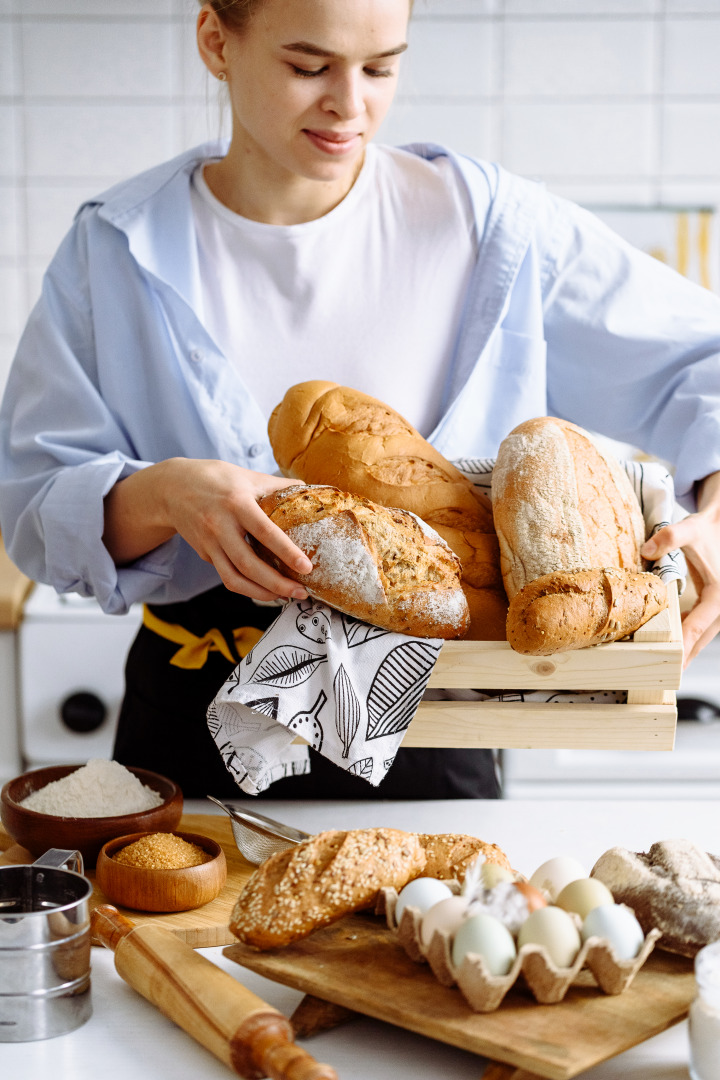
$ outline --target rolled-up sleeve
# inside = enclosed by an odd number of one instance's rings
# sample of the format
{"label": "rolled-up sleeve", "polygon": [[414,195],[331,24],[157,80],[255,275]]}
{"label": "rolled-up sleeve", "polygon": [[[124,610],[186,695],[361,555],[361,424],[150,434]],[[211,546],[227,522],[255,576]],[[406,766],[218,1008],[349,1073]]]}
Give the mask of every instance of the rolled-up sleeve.
{"label": "rolled-up sleeve", "polygon": [[46,582],[60,592],[72,591],[95,596],[105,611],[122,614],[133,601],[150,596],[171,576],[179,542],[176,538],[128,566],[118,570],[103,543],[103,498],[116,482],[151,463],[139,459],[118,415],[114,414],[103,400],[97,370],[81,220],[65,239],[45,277],[40,298],[29,319],[10,372],[0,414],[0,527],[9,556],[31,579]]}

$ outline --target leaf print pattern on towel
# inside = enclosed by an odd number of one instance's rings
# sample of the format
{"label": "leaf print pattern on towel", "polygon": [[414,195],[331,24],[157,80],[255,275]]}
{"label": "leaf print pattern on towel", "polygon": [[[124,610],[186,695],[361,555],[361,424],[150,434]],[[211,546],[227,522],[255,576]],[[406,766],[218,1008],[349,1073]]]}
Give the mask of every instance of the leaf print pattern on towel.
{"label": "leaf print pattern on towel", "polygon": [[301,647],[285,645],[271,650],[262,660],[250,678],[249,682],[281,687],[290,687],[298,685],[309,679],[320,664],[327,662],[327,656],[315,654]]}
{"label": "leaf print pattern on towel", "polygon": [[334,679],[333,686],[335,702],[335,723],[337,732],[343,746],[342,758],[348,758],[350,746],[357,732],[360,720],[360,703],[344,666],[341,664]]}
{"label": "leaf print pattern on towel", "polygon": [[373,757],[367,757],[358,760],[348,767],[347,772],[361,777],[367,780],[371,780],[373,769]]}
{"label": "leaf print pattern on towel", "polygon": [[341,616],[346,642],[350,649],[389,634],[390,632],[386,630],[363,622],[343,613]]}
{"label": "leaf print pattern on towel", "polygon": [[288,728],[303,738],[316,751],[321,751],[323,740],[323,729],[318,718],[327,701],[327,696],[322,688],[317,698],[309,710],[296,713],[288,723]]}
{"label": "leaf print pattern on towel", "polygon": [[427,679],[433,667],[440,648],[428,642],[416,640],[411,640],[392,649],[385,658],[376,672],[367,699],[368,725],[366,736],[368,740],[402,731],[410,724],[426,686]]}

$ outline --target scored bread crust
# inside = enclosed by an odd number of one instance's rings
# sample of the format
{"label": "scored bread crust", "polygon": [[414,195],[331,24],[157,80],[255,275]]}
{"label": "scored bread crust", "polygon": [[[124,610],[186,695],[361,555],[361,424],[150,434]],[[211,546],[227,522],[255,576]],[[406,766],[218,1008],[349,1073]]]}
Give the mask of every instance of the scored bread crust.
{"label": "scored bread crust", "polygon": [[423,637],[454,638],[464,634],[469,622],[467,601],[460,584],[460,562],[441,537],[415,516],[403,510],[383,507],[334,487],[311,485],[283,488],[259,499],[259,505],[310,559],[314,570],[303,575],[285,566],[275,554],[251,537],[252,546],[265,561],[307,588],[312,596],[347,614],[389,630]]}
{"label": "scored bread crust", "polygon": [[331,382],[312,380],[292,386],[270,416],[268,431],[275,458],[284,474],[311,484],[330,484],[388,507],[397,507],[417,514],[441,535],[462,562],[462,586],[469,606],[470,626],[464,637],[474,640],[504,640],[507,599],[500,571],[500,554],[490,500],[453,466],[398,413],[379,400],[354,389]]}
{"label": "scored bread crust", "polygon": [[658,948],[693,958],[701,947],[720,938],[720,858],[705,852],[688,839],[673,839],[654,843],[647,853],[636,853],[620,847],[611,848],[600,857],[591,871],[591,876],[600,879],[610,890],[616,903],[623,903],[633,909],[645,934],[655,926],[663,932]]}
{"label": "scored bread crust", "polygon": [[557,652],[577,649],[621,639],[633,633],[667,606],[667,589],[659,577],[651,573],[637,573],[612,567],[546,574],[525,585],[510,601],[507,618],[507,641],[516,652],[532,655],[550,655]]}
{"label": "scored bread crust", "polygon": [[263,950],[284,946],[350,913],[371,906],[383,886],[395,887],[399,891],[408,881],[422,874],[426,861],[425,853],[417,835],[393,829],[377,828],[351,831],[331,830],[320,833],[294,848],[273,855],[256,870],[242,890],[231,915],[230,930],[242,942]]}
{"label": "scored bread crust", "polygon": [[230,930],[242,942],[259,949],[283,947],[351,913],[375,905],[380,888],[394,888],[399,892],[410,881],[422,876],[461,880],[469,864],[481,854],[488,861],[510,868],[509,860],[501,848],[465,834],[416,834],[383,827],[348,831],[330,830],[318,834],[296,846],[272,856],[256,869],[240,894],[231,914]]}
{"label": "scored bread crust", "polygon": [[589,433],[567,421],[551,417],[539,417],[520,424],[501,442],[492,478],[493,513],[499,544],[502,575],[509,600],[529,582],[548,573],[602,567],[615,567],[636,571],[644,569],[639,549],[644,541],[645,527],[640,507],[629,479],[618,461],[594,441]]}
{"label": "scored bread crust", "polygon": [[480,856],[486,861],[511,870],[511,864],[505,852],[498,846],[468,835],[451,833],[453,834],[419,834],[419,839],[426,856],[424,875],[430,878],[463,880],[468,867]]}

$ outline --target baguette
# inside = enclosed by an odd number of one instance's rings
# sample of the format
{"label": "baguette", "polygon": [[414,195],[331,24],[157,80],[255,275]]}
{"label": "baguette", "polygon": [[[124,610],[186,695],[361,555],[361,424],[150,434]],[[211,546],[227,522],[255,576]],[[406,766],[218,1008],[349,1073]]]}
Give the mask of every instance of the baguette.
{"label": "baguette", "polygon": [[347,614],[386,629],[422,637],[455,638],[466,632],[469,622],[468,605],[460,584],[460,561],[438,535],[415,516],[403,510],[386,508],[330,486],[302,486],[275,491],[259,500],[261,508],[310,558],[314,569],[306,576],[286,567],[277,556],[251,537],[252,546],[263,559],[306,587],[312,596]]}
{"label": "baguette", "polygon": [[490,501],[401,416],[379,400],[350,388],[317,379],[292,386],[269,418],[268,433],[275,457],[284,474],[311,484],[330,484],[385,506],[405,509],[418,515],[438,532],[462,562],[462,587],[469,607],[470,625],[464,636],[474,640],[504,640],[507,600],[500,570],[500,554]]}
{"label": "baguette", "polygon": [[667,606],[667,594],[663,582],[654,574],[609,568],[546,574],[530,582],[510,602],[507,619],[507,640],[515,651],[531,655],[548,655],[616,640],[629,635]]}
{"label": "baguette", "polygon": [[645,537],[645,523],[631,483],[617,460],[598,446],[588,432],[564,420],[542,416],[519,425],[501,442],[492,478],[493,513],[499,544],[502,577],[510,600],[529,582],[551,572],[616,566],[636,573],[644,570],[640,550]]}

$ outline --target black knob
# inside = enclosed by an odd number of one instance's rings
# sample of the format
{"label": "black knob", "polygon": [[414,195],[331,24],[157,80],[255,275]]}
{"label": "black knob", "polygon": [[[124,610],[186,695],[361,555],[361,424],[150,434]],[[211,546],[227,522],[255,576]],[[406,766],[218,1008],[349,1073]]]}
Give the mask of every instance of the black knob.
{"label": "black knob", "polygon": [[79,691],[68,696],[62,703],[59,710],[62,723],[70,730],[80,733],[88,733],[96,730],[104,723],[107,713],[107,707],[97,695],[91,692]]}

